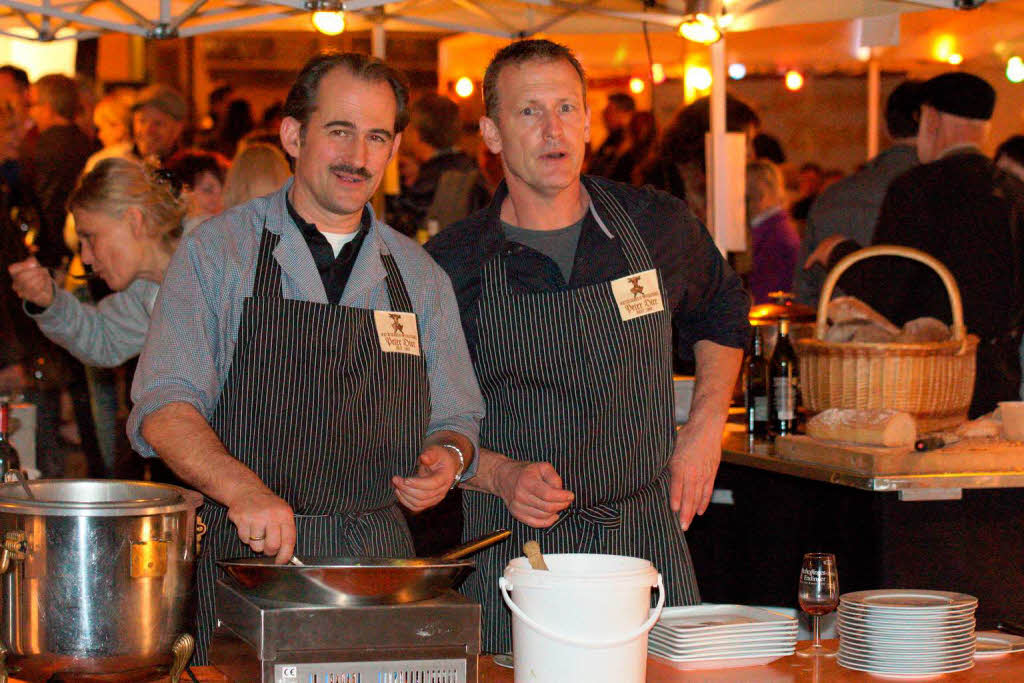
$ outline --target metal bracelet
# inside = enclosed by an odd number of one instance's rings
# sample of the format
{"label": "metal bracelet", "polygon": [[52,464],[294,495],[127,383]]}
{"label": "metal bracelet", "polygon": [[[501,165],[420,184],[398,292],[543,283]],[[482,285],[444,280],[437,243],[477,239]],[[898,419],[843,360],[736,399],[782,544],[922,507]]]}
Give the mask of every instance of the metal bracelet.
{"label": "metal bracelet", "polygon": [[454,444],[444,443],[442,446],[454,452],[457,456],[459,461],[459,465],[452,484],[449,490],[454,489],[460,482],[465,469],[465,460],[464,455],[460,448]]}

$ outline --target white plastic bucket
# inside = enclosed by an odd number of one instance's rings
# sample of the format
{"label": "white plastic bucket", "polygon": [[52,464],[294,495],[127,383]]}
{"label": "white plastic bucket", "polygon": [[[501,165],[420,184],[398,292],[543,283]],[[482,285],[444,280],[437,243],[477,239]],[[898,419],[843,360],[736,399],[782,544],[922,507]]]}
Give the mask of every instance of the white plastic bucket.
{"label": "white plastic bucket", "polygon": [[[544,556],[550,571],[533,570],[525,557],[514,558],[507,566],[498,583],[504,599],[513,614],[513,646],[516,683],[558,683],[574,681],[629,683],[643,683],[646,675],[647,635],[661,614],[665,598],[662,577],[648,560],[621,556],[590,554],[555,554]],[[659,596],[656,609],[650,610],[651,587],[658,587]]]}

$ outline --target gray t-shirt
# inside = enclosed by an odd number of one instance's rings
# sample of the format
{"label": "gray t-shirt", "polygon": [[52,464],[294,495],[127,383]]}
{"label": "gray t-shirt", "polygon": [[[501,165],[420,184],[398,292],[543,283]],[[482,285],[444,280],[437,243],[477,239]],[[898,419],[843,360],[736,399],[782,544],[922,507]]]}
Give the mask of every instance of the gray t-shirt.
{"label": "gray t-shirt", "polygon": [[565,281],[569,281],[572,271],[577,245],[585,217],[579,221],[569,226],[553,230],[531,230],[512,225],[502,221],[501,225],[507,239],[529,247],[553,260],[559,268]]}

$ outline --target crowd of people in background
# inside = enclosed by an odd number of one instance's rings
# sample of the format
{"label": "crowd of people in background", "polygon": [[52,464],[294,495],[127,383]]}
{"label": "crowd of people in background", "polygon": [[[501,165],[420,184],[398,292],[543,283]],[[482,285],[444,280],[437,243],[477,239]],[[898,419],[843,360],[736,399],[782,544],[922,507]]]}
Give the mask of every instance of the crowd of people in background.
{"label": "crowd of people in background", "polygon": [[[248,101],[227,84],[210,93],[206,118],[193,122],[186,100],[172,87],[156,83],[137,90],[117,87],[97,98],[87,81],[56,74],[30,82],[25,72],[11,65],[0,67],[0,360],[0,394],[23,395],[38,407],[38,468],[44,476],[62,476],[69,447],[82,450],[88,475],[138,476],[141,466],[123,438],[131,360],[139,351],[162,274],[159,262],[181,237],[220,212],[277,189],[291,176],[291,163],[280,147],[281,102],[270,105],[257,120]],[[727,97],[727,129],[747,135],[746,197],[747,251],[729,256],[756,303],[772,302],[775,292],[793,292],[800,301],[815,304],[826,271],[813,263],[813,251],[830,236],[841,235],[869,245],[889,183],[919,163],[915,144],[920,116],[920,82],[908,81],[891,92],[885,112],[890,146],[849,176],[809,159],[794,165],[778,138],[762,130],[761,117],[750,105],[732,96]],[[502,161],[481,142],[473,122],[464,121],[456,101],[429,92],[413,100],[398,159],[400,188],[386,199],[387,219],[398,231],[422,240],[487,205],[503,177]],[[703,97],[681,108],[660,132],[655,116],[626,93],[612,93],[600,114],[605,136],[588,151],[585,173],[639,186],[649,185],[678,197],[706,224],[708,214],[705,139],[710,127],[709,99]],[[998,147],[994,164],[1013,177],[1024,177],[1024,136],[1014,136]],[[50,276],[58,277],[63,289],[48,292]],[[134,233],[126,212],[139,217]]]}

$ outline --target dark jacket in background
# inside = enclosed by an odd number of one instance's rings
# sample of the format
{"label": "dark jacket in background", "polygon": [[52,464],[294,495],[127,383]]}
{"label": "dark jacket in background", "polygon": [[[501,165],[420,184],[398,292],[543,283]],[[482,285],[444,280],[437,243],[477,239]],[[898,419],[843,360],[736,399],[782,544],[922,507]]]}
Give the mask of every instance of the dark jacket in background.
{"label": "dark jacket in background", "polygon": [[802,268],[808,257],[827,236],[842,235],[863,245],[871,244],[883,201],[892,181],[918,164],[916,149],[913,145],[898,144],[880,153],[858,172],[831,185],[816,200],[810,210],[796,267],[795,292],[799,301],[816,306],[827,272],[820,266],[807,271]]}
{"label": "dark jacket in background", "polygon": [[97,149],[96,144],[75,125],[51,127],[38,136],[32,158],[32,186],[41,210],[41,230],[36,240],[38,260],[45,265],[55,267],[72,254],[64,243],[63,232],[67,211],[67,201],[87,160]]}
{"label": "dark jacket in background", "polygon": [[[395,223],[400,231],[407,234],[414,234],[417,229],[426,227],[426,222],[437,191],[442,177],[446,172],[455,171],[479,174],[477,163],[465,152],[455,149],[441,150],[425,163],[421,165],[415,181],[411,186],[404,188],[397,202]],[[490,193],[483,184],[482,177],[478,175],[470,190],[470,195],[464,209],[457,218],[465,217],[486,205],[490,199]],[[440,228],[446,227],[443,223]]]}
{"label": "dark jacket in background", "polygon": [[[873,240],[874,244],[895,244],[917,248],[934,256],[951,271],[960,289],[967,331],[980,337],[974,396],[970,412],[972,418],[994,409],[999,400],[1017,400],[1020,385],[1019,336],[1015,328],[1021,324],[1024,302],[1021,289],[1022,263],[1021,239],[1024,234],[1024,183],[1002,171],[976,149],[962,149],[903,174],[892,183],[883,204]],[[948,295],[938,276],[925,265],[895,257],[883,257],[856,264],[837,283],[845,291],[862,299],[898,325],[920,316],[933,316],[949,324],[952,318]],[[834,250],[831,265],[860,246],[849,240]]]}

